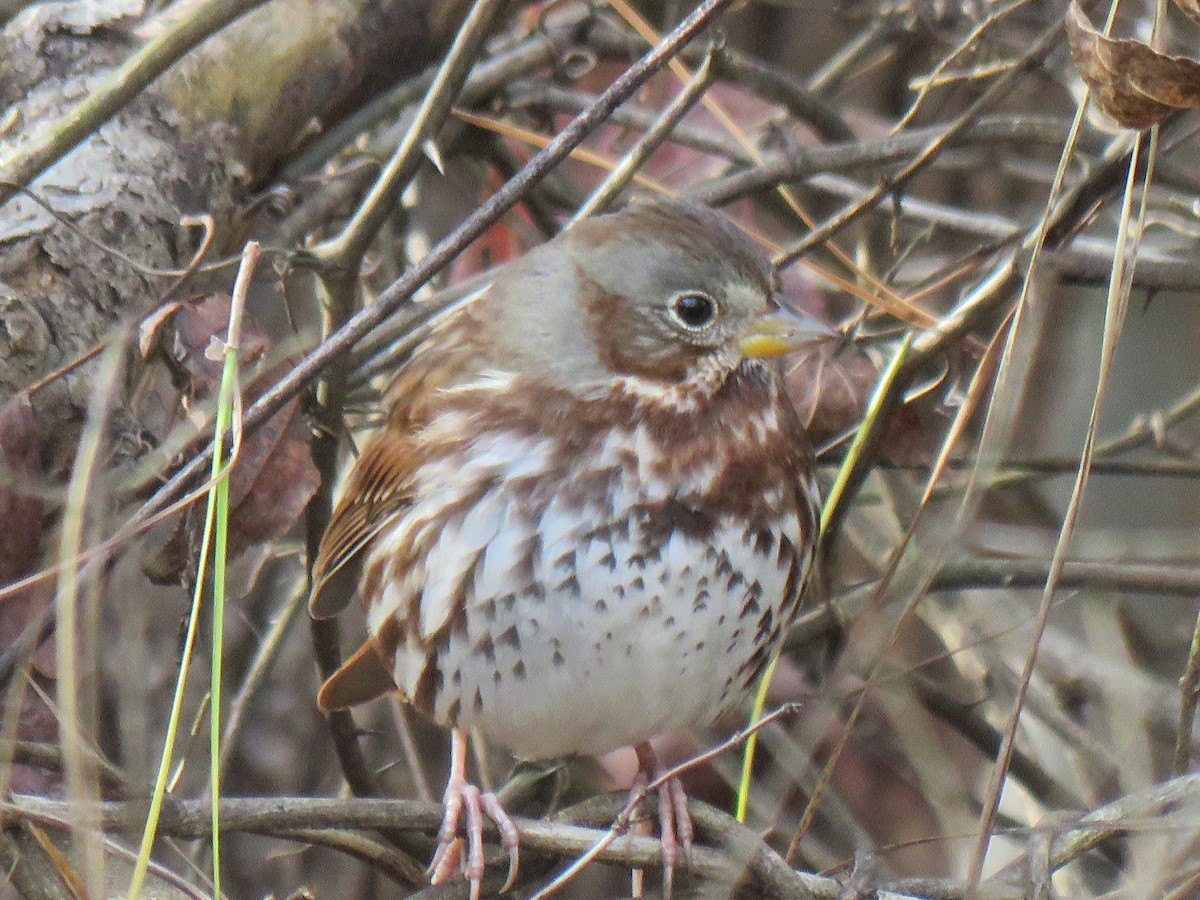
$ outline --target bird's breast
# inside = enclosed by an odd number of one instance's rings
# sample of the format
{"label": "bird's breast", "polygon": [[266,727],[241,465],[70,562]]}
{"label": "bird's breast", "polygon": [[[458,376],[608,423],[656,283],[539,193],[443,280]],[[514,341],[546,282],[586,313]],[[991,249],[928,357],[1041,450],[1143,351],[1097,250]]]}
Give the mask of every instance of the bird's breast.
{"label": "bird's breast", "polygon": [[[705,724],[748,691],[794,613],[810,562],[811,512],[798,508],[796,487],[737,449],[758,444],[777,423],[761,420],[725,428],[702,441],[679,440],[679,432],[642,421],[625,428],[606,428],[566,449],[554,438],[525,428],[489,430],[443,454],[435,454],[415,472],[412,507],[370,549],[367,580],[379,586],[367,611],[372,632],[392,635],[395,680],[404,692],[445,724],[477,727],[521,756],[535,758],[602,752],[669,730]],[[738,502],[721,500],[734,484]]]}

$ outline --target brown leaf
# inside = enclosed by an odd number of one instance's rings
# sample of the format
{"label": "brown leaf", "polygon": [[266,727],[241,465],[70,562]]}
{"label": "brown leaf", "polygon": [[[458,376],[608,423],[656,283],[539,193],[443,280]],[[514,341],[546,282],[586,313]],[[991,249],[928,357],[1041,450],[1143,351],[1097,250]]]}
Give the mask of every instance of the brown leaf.
{"label": "brown leaf", "polygon": [[1066,17],[1067,32],[1073,60],[1081,76],[1090,87],[1099,106],[1121,126],[1140,129],[1150,127],[1175,110],[1200,106],[1200,63],[1192,59],[1162,55],[1140,41],[1107,38],[1094,29],[1077,1],[1073,0]]}
{"label": "brown leaf", "polygon": [[75,897],[85,897],[87,893],[86,886],[65,854],[57,846],[46,831],[30,823],[27,827],[29,832],[45,854],[57,875],[61,878],[70,894]]}
{"label": "brown leaf", "polygon": [[[41,488],[44,480],[41,462],[42,437],[28,395],[20,392],[0,407],[0,586],[10,585],[37,570],[43,560],[40,552],[45,506]],[[0,647],[11,646],[52,595],[52,582],[43,581],[0,598]]]}
{"label": "brown leaf", "polygon": [[[296,401],[292,401],[244,441],[231,476],[229,550],[231,558],[256,544],[280,538],[296,524],[320,480],[310,455],[309,434]],[[211,353],[214,342],[223,349],[230,304],[229,295],[213,295],[180,311],[176,316],[177,346],[183,353],[181,360],[191,378],[193,400],[212,396],[220,381],[224,355]],[[250,374],[253,360],[262,358],[270,339],[247,321],[242,333],[240,355],[247,404],[281,373],[278,369]]]}
{"label": "brown leaf", "polygon": [[292,400],[254,433],[243,445],[238,463],[231,472],[230,503],[229,553],[232,557],[255,545],[283,537],[300,519],[305,507],[319,486],[319,475],[311,459],[309,433],[297,400]]}
{"label": "brown leaf", "polygon": [[[223,343],[226,335],[231,299],[228,294],[210,294],[195,302],[185,304],[174,315],[174,338],[170,355],[186,373],[189,378],[188,401],[202,400],[214,394],[220,382],[223,360],[210,358],[208,350],[214,339]],[[239,357],[244,371],[247,364],[261,357],[269,343],[268,338],[248,323],[242,332]]]}
{"label": "brown leaf", "polygon": [[[838,347],[827,345],[790,358],[786,371],[786,384],[789,396],[801,419],[814,446],[818,448],[857,429],[880,377],[881,367],[860,347],[851,344]],[[892,414],[879,454],[881,460],[898,465],[927,465],[935,456],[946,423],[932,397],[929,402],[911,403]]]}
{"label": "brown leaf", "polygon": [[789,395],[814,444],[819,445],[857,427],[879,375],[880,369],[867,355],[850,346],[839,351],[816,349],[798,355],[790,360],[786,372],[786,381]]}
{"label": "brown leaf", "polygon": [[[228,539],[228,556],[233,558],[254,546],[281,538],[289,532],[301,518],[305,507],[319,485],[319,475],[311,459],[307,429],[297,401],[293,400],[252,434],[242,445],[238,460],[230,475],[230,505]],[[141,570],[152,582],[158,584],[177,584],[182,573],[194,560],[194,550],[189,551],[189,541],[195,538],[196,531],[180,519],[167,541],[141,558]],[[199,514],[204,505],[193,506],[193,514]]]}
{"label": "brown leaf", "polygon": [[180,577],[189,563],[188,518],[179,517],[169,537],[159,545],[150,545],[140,554],[139,565],[142,572],[153,584],[164,585],[176,585],[180,583]]}
{"label": "brown leaf", "polygon": [[[309,431],[295,399],[244,439],[230,477],[229,557],[233,557],[258,544],[280,538],[294,527],[319,483],[319,475],[311,459]],[[223,365],[222,356],[207,352],[215,341],[223,347],[230,305],[229,295],[212,294],[175,312],[171,356],[186,379],[186,402],[192,404],[211,398],[217,391]],[[181,523],[163,545],[142,557],[141,570],[155,583],[175,583],[194,557],[188,546],[195,532]],[[243,401],[246,406],[282,373],[283,365],[254,372],[254,361],[263,359],[270,338],[247,322],[242,332],[240,357],[244,394]]]}

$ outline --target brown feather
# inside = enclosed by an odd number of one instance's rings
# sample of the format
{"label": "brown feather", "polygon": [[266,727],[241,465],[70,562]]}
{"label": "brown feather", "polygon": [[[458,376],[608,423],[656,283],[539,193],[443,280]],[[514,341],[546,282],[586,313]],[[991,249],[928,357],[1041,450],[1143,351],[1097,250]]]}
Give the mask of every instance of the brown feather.
{"label": "brown feather", "polygon": [[386,428],[376,435],[364,452],[324,534],[312,574],[313,587],[309,605],[310,614],[317,619],[333,617],[348,605],[358,575],[357,559],[360,552],[380,530],[402,512],[407,502],[405,486],[413,467],[414,451],[408,435],[393,428]]}
{"label": "brown feather", "polygon": [[[481,333],[480,325],[469,315],[469,307],[450,314],[402,367],[386,392],[390,406],[387,425],[374,436],[359,459],[324,534],[313,569],[309,610],[312,617],[320,620],[337,615],[348,605],[359,579],[361,553],[385,526],[402,513],[408,504],[407,483],[418,462],[418,447],[413,435],[434,416],[435,399],[443,388],[456,382],[483,359],[476,340]],[[451,354],[444,350],[446,344],[459,348]]]}
{"label": "brown feather", "polygon": [[325,682],[319,692],[317,700],[319,708],[325,712],[342,709],[372,700],[395,689],[393,680],[373,640],[368,640]]}

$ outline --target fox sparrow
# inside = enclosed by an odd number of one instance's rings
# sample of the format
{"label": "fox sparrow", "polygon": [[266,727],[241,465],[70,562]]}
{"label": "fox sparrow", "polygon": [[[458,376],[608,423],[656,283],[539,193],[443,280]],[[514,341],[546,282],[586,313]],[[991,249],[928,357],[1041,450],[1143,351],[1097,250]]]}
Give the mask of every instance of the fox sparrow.
{"label": "fox sparrow", "polygon": [[[339,612],[357,579],[371,637],[319,692],[322,709],[342,708],[392,691],[453,730],[451,770],[433,881],[452,875],[461,854],[459,817],[466,812],[467,873],[477,894],[483,871],[483,815],[495,820],[515,871],[517,832],[493,796],[481,793],[466,780],[466,729],[477,728],[524,759],[543,759],[636,746],[645,779],[656,775],[648,738],[660,732],[704,726],[748,694],[796,612],[812,566],[820,504],[809,444],[772,363],[764,361],[825,329],[814,321],[770,308],[774,273],[745,234],[708,208],[662,200],[635,203],[620,212],[581,221],[546,244],[503,267],[473,302],[444,317],[396,374],[388,390],[386,422],[358,459],[315,560],[311,614],[323,618]],[[667,872],[692,840],[686,800],[674,779],[660,789],[660,821]]]}

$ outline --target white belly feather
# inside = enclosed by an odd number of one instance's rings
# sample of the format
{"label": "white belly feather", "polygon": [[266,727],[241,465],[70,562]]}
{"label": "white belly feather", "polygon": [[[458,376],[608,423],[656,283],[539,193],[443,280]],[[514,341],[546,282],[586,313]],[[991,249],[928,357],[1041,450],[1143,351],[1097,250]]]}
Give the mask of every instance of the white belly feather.
{"label": "white belly feather", "polygon": [[[780,636],[787,590],[804,582],[790,570],[808,563],[783,549],[802,546],[801,524],[791,509],[768,524],[770,546],[733,519],[721,521],[710,543],[702,544],[678,530],[643,558],[646,507],[703,493],[717,473],[702,466],[668,497],[665,484],[648,473],[656,452],[639,428],[608,437],[606,461],[638,459],[637,470],[615,470],[614,490],[582,510],[562,502],[560,494],[546,500],[532,499],[523,478],[546,463],[545,442],[514,434],[491,435],[487,446],[473,446],[459,459],[443,459],[417,473],[419,489],[409,513],[378,539],[370,555],[391,555],[399,545],[415,540],[430,548],[402,585],[393,588],[369,612],[370,627],[419,603],[421,639],[443,632],[435,644],[441,678],[433,702],[434,717],[445,723],[477,728],[524,759],[602,752],[642,741],[662,731],[702,726],[744,695],[747,661],[769,634]],[[493,485],[456,524],[437,525],[434,513],[481,475]],[[425,653],[402,647],[396,653],[395,680],[410,696],[425,664]],[[465,615],[451,628],[455,596],[465,591]],[[531,553],[530,537],[540,535]]]}

